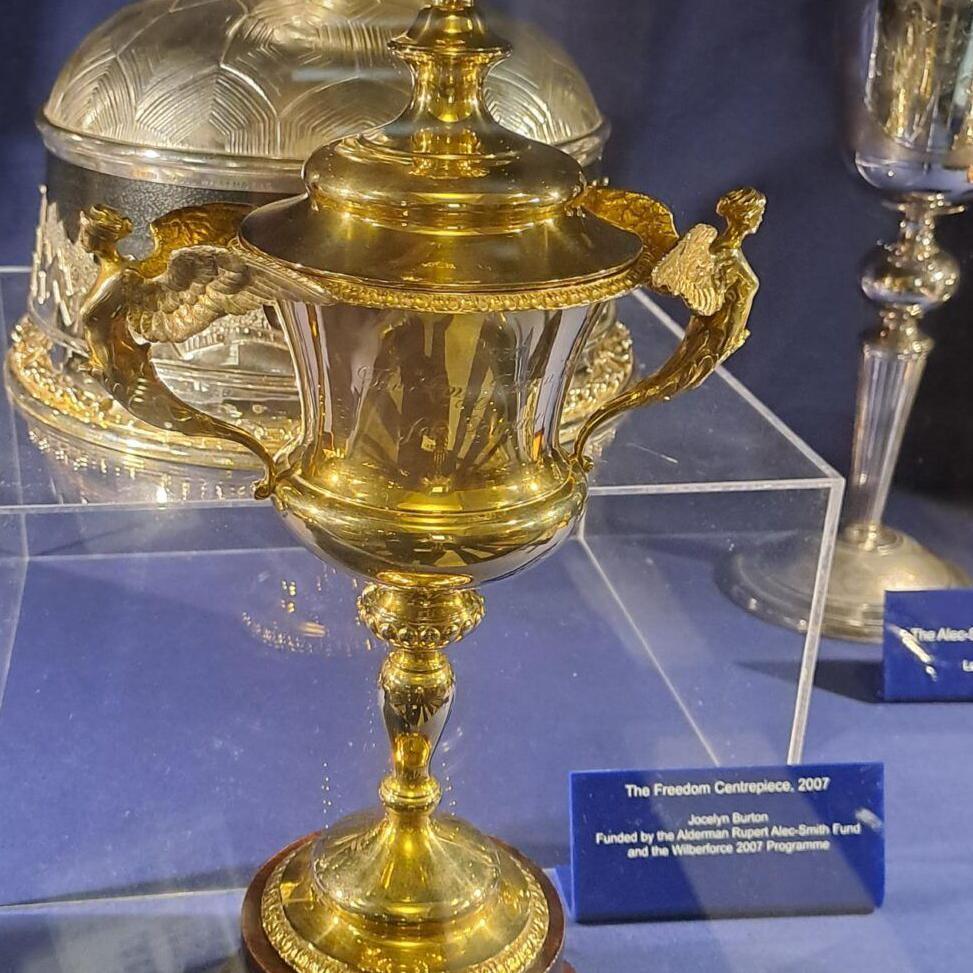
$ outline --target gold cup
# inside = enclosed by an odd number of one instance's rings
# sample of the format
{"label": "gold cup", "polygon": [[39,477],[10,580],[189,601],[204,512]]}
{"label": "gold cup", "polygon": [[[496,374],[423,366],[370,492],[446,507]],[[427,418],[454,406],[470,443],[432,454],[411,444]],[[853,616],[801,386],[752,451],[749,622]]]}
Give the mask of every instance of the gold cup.
{"label": "gold cup", "polygon": [[[743,342],[757,281],[740,249],[761,221],[765,200],[755,190],[737,190],[720,200],[724,232],[701,224],[680,239],[668,208],[649,197],[588,184],[577,162],[555,148],[525,139],[499,126],[482,102],[483,77],[508,49],[485,25],[471,0],[438,0],[391,47],[414,70],[413,100],[397,122],[315,151],[305,167],[306,195],[254,210],[222,204],[177,211],[153,224],[157,250],[141,262],[120,257],[116,245],[129,227],[123,216],[101,208],[87,214],[83,236],[102,269],[82,311],[93,372],[134,415],[165,430],[229,439],[249,447],[267,466],[257,495],[271,498],[296,535],[316,554],[368,580],[359,602],[360,619],[391,648],[380,675],[380,702],[392,749],[392,770],[381,783],[379,811],[351,818],[282,852],[255,879],[245,906],[245,940],[257,969],[327,973],[550,971],[562,969],[563,916],[555,891],[540,870],[516,852],[454,817],[437,814],[442,792],[429,767],[454,699],[454,676],[444,648],[468,635],[484,617],[480,585],[522,570],[555,549],[576,524],[587,502],[588,442],[593,431],[627,409],[667,399],[700,383]],[[228,314],[263,307],[288,338],[299,386],[303,422],[297,440],[274,456],[248,433],[181,402],[159,379],[150,354],[152,341],[185,340]],[[570,453],[557,435],[572,375],[601,303],[642,285],[682,297],[694,312],[684,340],[668,363],[599,409],[583,426]]]}

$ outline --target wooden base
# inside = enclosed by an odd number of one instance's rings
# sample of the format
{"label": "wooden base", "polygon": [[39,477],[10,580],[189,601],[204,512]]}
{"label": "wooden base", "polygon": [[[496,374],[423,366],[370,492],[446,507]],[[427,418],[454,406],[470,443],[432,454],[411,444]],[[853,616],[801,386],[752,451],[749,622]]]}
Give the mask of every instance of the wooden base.
{"label": "wooden base", "polygon": [[262,896],[267,880],[279,862],[311,838],[313,836],[306,836],[283,849],[260,868],[247,890],[242,909],[242,933],[244,949],[248,969],[253,973],[294,973],[293,969],[282,960],[268,940],[262,928],[260,913]]}
{"label": "wooden base", "polygon": [[[242,909],[242,937],[247,968],[252,973],[295,973],[292,967],[283,961],[265,935],[260,918],[261,901],[266,883],[279,862],[299,847],[317,838],[317,834],[312,834],[296,841],[282,850],[260,868],[247,890]],[[549,940],[559,954],[564,934],[564,918],[562,905],[555,889],[542,873],[536,871],[547,896],[552,931]],[[544,973],[575,973],[574,968],[565,961],[551,957],[550,962],[554,964],[545,966]],[[515,851],[504,846],[526,864],[531,864]]]}

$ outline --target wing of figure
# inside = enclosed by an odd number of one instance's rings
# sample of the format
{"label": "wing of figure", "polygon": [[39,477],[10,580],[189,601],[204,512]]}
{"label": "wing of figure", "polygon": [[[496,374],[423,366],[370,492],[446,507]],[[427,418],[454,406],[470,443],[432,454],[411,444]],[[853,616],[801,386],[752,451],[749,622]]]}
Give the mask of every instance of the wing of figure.
{"label": "wing of figure", "polygon": [[725,289],[720,279],[713,247],[719,235],[715,228],[706,224],[701,224],[694,227],[661,259],[652,272],[651,281],[654,288],[663,293],[682,298],[693,312],[705,317],[715,314],[725,301]]}
{"label": "wing of figure", "polygon": [[[132,229],[130,220],[104,207],[87,212],[82,221],[83,244],[100,259],[99,277],[82,306],[81,319],[90,352],[92,374],[99,378],[113,398],[143,421],[169,432],[233,440],[258,455],[267,466],[268,477],[256,490],[263,497],[272,490],[276,474],[274,461],[262,444],[247,431],[200,410],[179,398],[159,377],[150,354],[152,342],[180,342],[198,334],[223,316],[240,314],[291,296],[304,278],[285,269],[276,275],[254,262],[234,243],[247,208],[223,203],[175,211],[150,225],[156,248],[141,261],[120,256],[117,243]],[[328,295],[314,293],[314,298],[326,303]]]}
{"label": "wing of figure", "polygon": [[127,312],[128,325],[133,332],[150,342],[180,342],[199,334],[215,321],[226,315],[240,315],[274,302],[280,294],[280,288],[263,273],[247,263],[240,255],[224,247],[201,244],[174,251],[165,269],[156,276],[146,277],[142,268],[123,270],[120,283],[121,297]]}

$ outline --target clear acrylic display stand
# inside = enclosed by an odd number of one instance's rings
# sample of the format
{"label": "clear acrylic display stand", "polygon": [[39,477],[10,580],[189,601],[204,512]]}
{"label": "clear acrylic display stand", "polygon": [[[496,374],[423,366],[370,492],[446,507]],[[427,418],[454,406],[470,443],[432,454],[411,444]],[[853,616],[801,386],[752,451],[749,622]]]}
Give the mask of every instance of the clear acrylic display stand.
{"label": "clear acrylic display stand", "polygon": [[[381,651],[355,619],[355,581],[296,547],[270,507],[247,499],[248,476],[194,473],[191,490],[180,476],[54,443],[2,400],[0,416],[0,938],[16,969],[91,971],[232,969],[241,891],[260,862],[288,842],[373,802],[388,750],[373,698]],[[577,535],[544,564],[487,590],[487,621],[453,653],[460,696],[437,760],[448,806],[552,868],[568,859],[567,774],[575,769],[780,763],[801,758],[818,649],[821,610],[841,499],[843,480],[723,370],[696,393],[624,418],[601,443],[589,512]],[[734,555],[795,530],[814,538],[820,552],[818,581],[804,632],[773,627],[741,609],[729,596]],[[661,361],[678,339],[678,328],[649,298],[639,293],[619,306],[643,368]],[[624,940],[641,957],[637,932],[619,939],[572,926],[567,955],[585,973],[622,969]],[[25,304],[26,274],[0,275],[5,332]],[[750,353],[759,354],[759,321]]]}

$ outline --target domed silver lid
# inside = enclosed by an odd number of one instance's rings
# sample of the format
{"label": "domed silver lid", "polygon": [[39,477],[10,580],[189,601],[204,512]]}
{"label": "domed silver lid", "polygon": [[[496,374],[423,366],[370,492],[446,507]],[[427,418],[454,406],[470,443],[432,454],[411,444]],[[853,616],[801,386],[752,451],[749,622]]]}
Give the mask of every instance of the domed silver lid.
{"label": "domed silver lid", "polygon": [[[427,0],[141,0],[120,11],[87,37],[59,75],[39,123],[49,150],[67,161],[116,176],[231,191],[288,192],[299,189],[301,163],[318,145],[379,126],[397,116],[409,101],[410,73],[391,58],[386,43],[409,26]],[[514,44],[515,55],[492,73],[486,86],[488,106],[504,125],[530,138],[561,146],[586,167],[599,159],[609,129],[582,74],[564,51],[540,31],[509,21],[500,25]]]}

